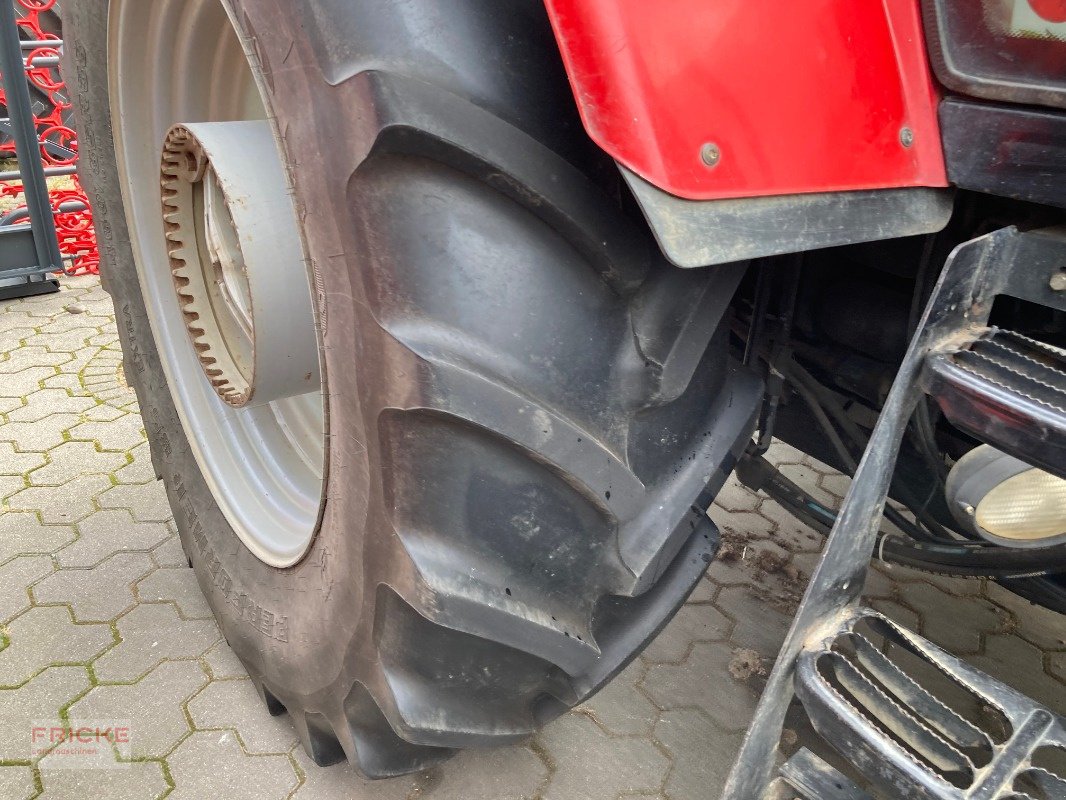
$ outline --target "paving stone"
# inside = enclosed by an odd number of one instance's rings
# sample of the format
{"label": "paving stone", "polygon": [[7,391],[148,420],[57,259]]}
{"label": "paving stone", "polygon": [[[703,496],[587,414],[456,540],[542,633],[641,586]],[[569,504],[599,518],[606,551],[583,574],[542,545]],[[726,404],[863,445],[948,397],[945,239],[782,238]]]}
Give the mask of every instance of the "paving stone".
{"label": "paving stone", "polygon": [[31,729],[34,721],[50,721],[59,719],[60,710],[72,700],[90,687],[89,675],[84,667],[51,667],[38,674],[19,688],[0,690],[0,762],[27,761],[31,758]]}
{"label": "paving stone", "polygon": [[26,452],[18,452],[11,442],[0,441],[0,475],[14,475],[21,476],[47,463],[47,458],[43,453],[34,451]]}
{"label": "paving stone", "polygon": [[646,735],[652,730],[659,715],[659,711],[638,686],[646,672],[646,667],[638,658],[595,695],[579,707],[612,735]]}
{"label": "paving stone", "polygon": [[752,491],[732,478],[722,488],[715,500],[715,505],[728,512],[756,511],[763,500],[758,493]]}
{"label": "paving stone", "polygon": [[741,684],[732,678],[729,667],[734,658],[734,645],[727,643],[697,643],[688,658],[679,665],[671,664],[651,665],[642,683],[645,692],[660,707],[667,710],[695,706],[704,710],[719,726],[728,731],[743,731],[755,710],[756,694],[747,684]]}
{"label": "paving stone", "polygon": [[78,525],[79,539],[56,556],[61,567],[92,567],[116,552],[147,551],[152,549],[171,536],[166,526],[160,523],[136,523],[128,510],[97,511]]}
{"label": "paving stone", "polygon": [[8,422],[0,427],[0,441],[12,442],[20,451],[45,451],[64,442],[64,432],[77,425],[80,419],[80,415],[67,413],[50,415],[34,422]]}
{"label": "paving stone", "polygon": [[73,526],[63,525],[43,525],[35,513],[29,512],[0,513],[0,564],[22,554],[50,554],[69,544],[77,537]]}
{"label": "paving stone", "polygon": [[150,558],[146,553],[120,553],[109,558],[92,568],[86,569],[60,569],[35,586],[32,591],[37,604],[65,603],[70,605],[78,622],[99,621],[111,621],[133,606],[136,602],[132,588],[137,579],[149,573],[154,568]]}
{"label": "paving stone", "polygon": [[188,711],[197,729],[218,729],[227,728],[236,730],[246,751],[250,753],[287,753],[298,742],[292,723],[287,716],[274,717],[269,714],[249,679],[236,680],[214,681],[188,703]]}
{"label": "paving stone", "polygon": [[[922,634],[933,642],[958,655],[976,653],[980,650],[983,634],[1004,631],[1009,623],[1009,614],[983,598],[963,598],[951,595],[928,583],[909,583],[900,586],[900,597],[909,606],[916,609],[929,610],[935,609],[937,613],[923,613]],[[966,624],[959,624],[964,619]]]}
{"label": "paving stone", "polygon": [[285,798],[297,786],[298,780],[289,758],[281,755],[266,755],[254,756],[244,754],[231,731],[197,732],[185,740],[167,760],[176,787],[166,800],[203,800],[207,798],[224,798],[228,800],[269,800]]}
{"label": "paving stone", "polygon": [[968,657],[967,661],[1041,703],[1061,714],[1066,712],[1066,695],[1061,682],[1044,671],[1044,655],[1039,649],[1015,636],[997,635],[986,638],[984,652],[978,656]]}
{"label": "paving stone", "polygon": [[699,582],[688,599],[688,604],[707,604],[712,603],[718,591],[719,587],[711,581],[705,578]]}
{"label": "paving stone", "polygon": [[655,738],[666,748],[674,762],[665,787],[666,797],[684,800],[714,796],[714,788],[723,786],[743,737],[738,734],[727,734],[698,709],[680,709],[664,713],[654,730]]}
{"label": "paving stone", "polygon": [[760,510],[760,514],[769,520],[774,525],[772,540],[794,553],[809,552],[820,552],[824,544],[825,537],[797,520],[774,501],[764,503]]}
{"label": "paving stone", "polygon": [[[10,377],[30,368],[57,367],[70,360],[70,353],[50,353],[43,347],[31,343],[7,353],[6,357],[0,357],[0,375],[5,376],[4,380],[5,386]],[[25,391],[23,395],[30,393]]]}
{"label": "paving stone", "polygon": [[772,463],[780,467],[786,464],[801,464],[807,462],[807,457],[805,453],[779,440],[773,440],[766,454],[766,458]]}
{"label": "paving stone", "polygon": [[[155,800],[162,797],[167,787],[161,764],[157,762],[147,761],[134,763],[111,769],[52,769],[42,766],[41,773],[44,790],[39,800],[72,800],[76,798],[90,798],[94,800]],[[47,757],[41,764],[48,762]]]}
{"label": "paving stone", "polygon": [[165,490],[161,482],[153,482],[137,485],[118,485],[104,492],[97,498],[101,508],[124,508],[130,510],[135,520],[143,522],[164,522],[170,520],[173,516]]}
{"label": "paving stone", "polygon": [[720,530],[725,541],[732,542],[767,539],[774,535],[774,524],[761,513],[749,512],[729,512],[717,507],[712,506],[708,514]]}
{"label": "paving stone", "polygon": [[91,440],[99,443],[102,448],[124,452],[131,449],[145,440],[143,424],[139,417],[131,414],[121,417],[111,422],[104,423],[94,422],[85,422],[70,429],[71,438],[78,440]]}
{"label": "paving stone", "polygon": [[491,798],[495,800],[538,800],[542,796],[540,790],[548,778],[549,769],[538,756],[526,747],[515,746],[484,751],[465,751],[442,766],[440,782],[422,796],[429,800],[468,800],[472,798]]}
{"label": "paving stone", "polygon": [[41,421],[54,414],[65,413],[82,415],[89,409],[95,406],[96,401],[89,397],[79,396],[73,396],[64,389],[52,388],[45,388],[32,393],[25,398],[27,404],[7,414],[11,422],[22,422],[31,423]]}
{"label": "paving stone", "polygon": [[98,678],[105,682],[131,682],[167,659],[197,659],[220,638],[215,622],[202,620],[188,621],[180,619],[174,606],[167,604],[141,604],[116,622],[121,641],[111,650],[96,660],[94,667]]}
{"label": "paving stone", "polygon": [[738,645],[751,648],[768,658],[775,658],[778,651],[791,624],[791,618],[755,595],[751,589],[744,587],[725,587],[719,595],[715,605],[736,622],[730,640]]}
{"label": "paving stone", "polygon": [[27,485],[25,479],[20,476],[12,475],[0,475],[0,499],[5,499],[24,489]]}
{"label": "paving stone", "polygon": [[120,453],[98,451],[93,443],[72,441],[63,443],[47,452],[48,464],[32,471],[28,476],[31,484],[37,486],[59,486],[82,474],[109,474],[114,470],[128,463],[124,454]]}
{"label": "paving stone", "polygon": [[780,472],[788,479],[800,486],[817,501],[828,507],[833,508],[837,507],[839,500],[835,495],[822,488],[820,482],[825,476],[809,463],[801,464],[784,464],[779,467]]}
{"label": "paving stone", "polygon": [[180,539],[177,534],[172,533],[166,540],[152,550],[153,557],[158,566],[162,568],[188,567],[188,559],[181,545]]}
{"label": "paving stone", "polygon": [[917,612],[894,601],[879,599],[872,599],[869,605],[900,625],[914,632],[921,633],[921,619]]}
{"label": "paving stone", "polygon": [[127,413],[111,405],[102,403],[98,403],[82,413],[82,418],[87,421],[104,423],[113,421]]}
{"label": "paving stone", "polygon": [[121,719],[130,721],[131,757],[136,758],[151,757],[160,758],[166,755],[190,730],[182,705],[207,683],[207,677],[196,661],[163,662],[137,683],[129,685],[101,685],[93,688],[69,709],[71,718],[90,719]]}
{"label": "paving stone", "polygon": [[126,484],[143,484],[157,481],[151,458],[148,442],[144,442],[129,451],[133,458],[133,462],[115,471],[114,476],[119,483]]}
{"label": "paving stone", "polygon": [[997,584],[989,581],[985,588],[985,595],[994,603],[1010,612],[1012,616],[1012,627],[1015,634],[1046,651],[1066,650],[1066,618],[1059,614],[1043,607],[1032,603]]}
{"label": "paving stone", "polygon": [[700,605],[685,605],[643,653],[648,662],[675,662],[683,659],[694,641],[714,641],[727,638],[733,626],[733,622],[714,606]]}
{"label": "paving stone", "polygon": [[1048,662],[1048,672],[1062,683],[1066,684],[1066,653],[1060,652],[1049,655]]}
{"label": "paving stone", "polygon": [[10,508],[16,510],[33,510],[38,512],[45,523],[55,524],[76,522],[90,515],[95,509],[92,499],[111,484],[107,475],[83,475],[70,480],[60,487],[33,487],[25,489],[13,495],[5,501]]}
{"label": "paving stone", "polygon": [[[422,786],[426,779],[424,774],[380,780],[369,780],[345,763],[324,767],[317,766],[303,751],[300,746],[291,753],[303,775],[303,781],[293,796],[293,800],[406,800],[417,797],[421,800],[438,800],[437,788],[431,789],[423,793]],[[464,800],[473,800],[474,794],[461,795]],[[454,760],[443,765],[445,771],[454,764]]]}
{"label": "paving stone", "polygon": [[667,757],[647,739],[627,737],[610,737],[600,730],[591,719],[579,714],[567,714],[553,723],[536,738],[555,766],[555,772],[541,796],[545,800],[615,800],[621,793],[658,792],[670,766]]}
{"label": "paving stone", "polygon": [[46,556],[30,556],[16,557],[0,567],[0,625],[22,612],[30,606],[30,600],[27,588],[36,581],[50,574],[54,568],[51,559]]}
{"label": "paving stone", "polygon": [[213,614],[201,591],[193,570],[184,566],[176,569],[158,569],[140,580],[137,586],[137,592],[141,602],[174,602],[183,617],[190,619],[212,619]]}
{"label": "paving stone", "polygon": [[9,645],[0,652],[0,686],[18,686],[48,665],[75,664],[87,662],[114,642],[110,627],[102,624],[74,624],[68,609],[64,607],[41,607],[31,609],[13,620],[6,628]]}
{"label": "paving stone", "polygon": [[0,796],[6,800],[29,800],[36,793],[36,789],[31,768],[27,766],[0,766]]}
{"label": "paving stone", "polygon": [[836,472],[819,476],[818,485],[826,492],[837,501],[832,504],[834,508],[838,508],[850,487],[851,481],[850,477]]}
{"label": "paving stone", "polygon": [[212,677],[216,679],[237,678],[247,677],[247,672],[235,654],[226,642],[222,640],[209,650],[203,658],[211,672]]}

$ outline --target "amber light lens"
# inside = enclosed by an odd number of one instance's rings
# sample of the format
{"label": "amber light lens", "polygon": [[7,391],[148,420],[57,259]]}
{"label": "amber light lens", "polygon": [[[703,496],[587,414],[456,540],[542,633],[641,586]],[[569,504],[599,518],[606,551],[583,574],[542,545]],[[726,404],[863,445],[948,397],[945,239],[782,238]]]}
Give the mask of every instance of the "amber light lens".
{"label": "amber light lens", "polygon": [[1038,543],[1050,545],[1066,540],[1066,481],[1036,468],[1021,473],[997,485],[982,498],[975,511],[975,520],[980,527],[997,538],[1032,544]]}

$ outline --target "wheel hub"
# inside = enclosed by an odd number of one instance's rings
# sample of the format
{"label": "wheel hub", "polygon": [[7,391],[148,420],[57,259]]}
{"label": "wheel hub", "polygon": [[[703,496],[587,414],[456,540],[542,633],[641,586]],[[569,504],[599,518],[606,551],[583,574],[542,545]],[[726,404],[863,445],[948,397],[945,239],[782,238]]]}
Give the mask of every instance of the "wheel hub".
{"label": "wheel hub", "polygon": [[320,386],[317,338],[309,293],[293,289],[307,283],[298,229],[286,179],[269,121],[179,124],[171,127],[164,144],[161,172],[162,203],[172,278],[187,332],[207,380],[224,402],[233,407],[260,405],[310,392]]}

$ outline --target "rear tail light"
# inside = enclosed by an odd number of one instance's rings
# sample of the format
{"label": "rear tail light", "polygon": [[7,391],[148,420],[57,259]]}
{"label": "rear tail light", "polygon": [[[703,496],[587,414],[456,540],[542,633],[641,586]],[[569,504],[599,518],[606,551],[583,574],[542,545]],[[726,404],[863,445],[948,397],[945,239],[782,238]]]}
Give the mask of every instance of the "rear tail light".
{"label": "rear tail light", "polygon": [[1044,105],[1066,108],[1066,0],[925,0],[926,23],[934,68],[939,79],[948,87],[964,94],[1008,102]]}

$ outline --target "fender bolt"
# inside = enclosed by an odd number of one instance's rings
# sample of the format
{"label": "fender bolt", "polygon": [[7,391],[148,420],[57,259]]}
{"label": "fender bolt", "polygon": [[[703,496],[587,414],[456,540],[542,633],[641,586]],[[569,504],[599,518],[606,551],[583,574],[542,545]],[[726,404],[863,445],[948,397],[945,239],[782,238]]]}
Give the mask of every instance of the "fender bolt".
{"label": "fender bolt", "polygon": [[903,127],[900,132],[900,141],[903,147],[910,148],[914,142],[914,134],[911,128],[907,127]]}
{"label": "fender bolt", "polygon": [[719,164],[721,156],[721,151],[717,144],[709,142],[701,146],[700,153],[700,157],[705,166],[713,168]]}
{"label": "fender bolt", "polygon": [[1052,291],[1059,292],[1066,291],[1066,272],[1060,270],[1052,275],[1049,282],[1049,285]]}

